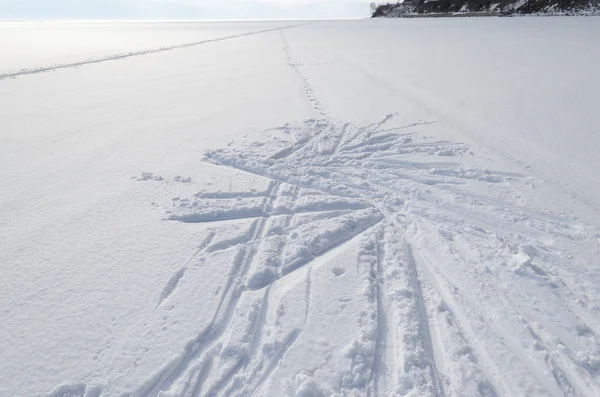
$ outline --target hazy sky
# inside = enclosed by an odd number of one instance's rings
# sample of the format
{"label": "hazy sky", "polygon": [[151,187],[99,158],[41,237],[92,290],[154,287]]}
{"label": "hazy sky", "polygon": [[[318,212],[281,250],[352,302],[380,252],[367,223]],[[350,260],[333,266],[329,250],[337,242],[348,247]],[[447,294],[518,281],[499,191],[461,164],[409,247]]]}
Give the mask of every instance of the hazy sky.
{"label": "hazy sky", "polygon": [[0,19],[290,19],[313,18],[357,18],[369,16],[369,0],[0,0]]}

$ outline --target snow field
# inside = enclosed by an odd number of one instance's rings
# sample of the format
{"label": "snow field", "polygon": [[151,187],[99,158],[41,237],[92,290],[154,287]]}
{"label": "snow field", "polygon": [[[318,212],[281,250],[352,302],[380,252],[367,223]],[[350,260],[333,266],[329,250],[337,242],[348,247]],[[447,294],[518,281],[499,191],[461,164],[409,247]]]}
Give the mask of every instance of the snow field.
{"label": "snow field", "polygon": [[[0,119],[6,123],[1,146],[2,261],[0,350],[5,356],[0,373],[0,396],[96,397],[119,396],[318,396],[596,396],[600,391],[598,228],[594,186],[579,194],[594,179],[596,139],[588,134],[600,125],[592,110],[598,98],[590,94],[597,85],[591,77],[599,45],[581,39],[598,19],[521,19],[509,20],[453,20],[324,22],[292,27],[266,23],[250,35],[236,27],[194,47],[175,40],[172,48],[149,53],[137,46],[126,59],[91,57],[99,62],[70,59],[61,68],[0,79]],[[499,83],[486,78],[485,67],[497,56],[488,40],[523,51],[527,68],[537,66],[534,49],[545,59],[560,43],[547,43],[550,24],[558,26],[580,60],[579,75],[565,74],[564,81],[546,89],[543,105],[519,106],[555,73],[576,67],[568,58],[551,63],[531,84],[499,74]],[[572,138],[562,127],[587,112],[588,116]],[[431,74],[438,56],[456,78]],[[499,62],[512,73],[523,66],[504,56]],[[483,52],[457,60],[470,44]],[[523,42],[513,43],[506,31],[516,27]],[[580,153],[558,174],[567,153]],[[535,135],[545,127],[549,133],[536,142]],[[577,90],[583,98],[560,97]]]}

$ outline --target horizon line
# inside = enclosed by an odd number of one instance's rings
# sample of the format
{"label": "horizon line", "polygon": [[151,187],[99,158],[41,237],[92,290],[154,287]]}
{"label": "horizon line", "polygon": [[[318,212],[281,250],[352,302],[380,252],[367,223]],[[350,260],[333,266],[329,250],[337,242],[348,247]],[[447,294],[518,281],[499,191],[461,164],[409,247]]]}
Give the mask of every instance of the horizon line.
{"label": "horizon line", "polygon": [[83,22],[100,23],[121,23],[125,22],[130,23],[161,22],[238,22],[269,22],[304,21],[326,21],[370,19],[369,17],[348,17],[332,18],[276,18],[254,19],[62,19],[58,18],[46,19],[26,19],[22,18],[18,19],[4,19],[0,18],[0,23],[4,23],[8,22],[15,23],[71,23]]}

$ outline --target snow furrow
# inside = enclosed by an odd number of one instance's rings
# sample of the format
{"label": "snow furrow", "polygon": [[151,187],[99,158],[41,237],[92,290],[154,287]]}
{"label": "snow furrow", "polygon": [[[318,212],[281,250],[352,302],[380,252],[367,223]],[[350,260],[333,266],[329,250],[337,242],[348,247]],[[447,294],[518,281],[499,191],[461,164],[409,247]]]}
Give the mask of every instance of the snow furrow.
{"label": "snow furrow", "polygon": [[[137,391],[134,395],[145,396],[158,396],[161,391],[169,388],[182,377],[187,378],[189,382],[195,371],[189,369],[197,359],[202,360],[206,351],[210,355],[211,349],[227,329],[234,315],[241,292],[239,288],[245,271],[253,257],[253,248],[241,248],[238,253],[237,258],[228,277],[225,289],[222,294],[213,318],[208,327],[196,338],[188,343],[184,353],[156,378],[150,387],[145,387]],[[257,239],[264,223],[264,219],[254,222],[250,232],[252,236],[251,241]],[[276,186],[272,185],[271,192]]]}
{"label": "snow furrow", "polygon": [[415,293],[414,297],[418,309],[420,325],[420,331],[422,335],[424,345],[425,353],[428,359],[428,363],[431,367],[433,382],[435,388],[438,396],[445,396],[443,384],[441,380],[441,376],[438,370],[438,365],[436,361],[436,348],[431,333],[431,324],[424,299],[420,276],[414,256],[414,251],[410,245],[406,245],[406,258],[410,282]]}
{"label": "snow furrow", "polygon": [[367,397],[383,395],[386,385],[385,362],[385,358],[386,345],[388,344],[389,332],[388,320],[386,312],[386,303],[387,293],[383,265],[385,258],[385,248],[383,243],[385,230],[384,228],[376,234],[377,259],[375,279],[376,287],[377,317],[377,334],[375,342],[375,350],[369,379],[367,383]]}
{"label": "snow furrow", "polygon": [[[509,354],[513,356],[512,366],[516,368],[520,367],[533,377],[531,384],[515,385],[517,384],[510,385],[516,389],[522,389],[517,393],[536,393],[535,395],[544,395],[548,393],[553,396],[562,396],[562,391],[556,383],[552,383],[546,374],[542,371],[537,363],[528,356],[524,354],[517,341],[500,325],[486,318],[485,310],[473,301],[458,291],[455,287],[447,285],[439,271],[431,268],[426,259],[421,256],[418,262],[427,278],[444,297],[445,301],[449,304],[455,314],[461,313],[459,316],[461,324],[469,323],[476,324],[479,322],[480,332],[491,332],[501,341],[502,349],[506,349]],[[477,320],[471,315],[464,314],[468,312],[473,312],[477,316]],[[454,290],[452,293],[447,290]]]}

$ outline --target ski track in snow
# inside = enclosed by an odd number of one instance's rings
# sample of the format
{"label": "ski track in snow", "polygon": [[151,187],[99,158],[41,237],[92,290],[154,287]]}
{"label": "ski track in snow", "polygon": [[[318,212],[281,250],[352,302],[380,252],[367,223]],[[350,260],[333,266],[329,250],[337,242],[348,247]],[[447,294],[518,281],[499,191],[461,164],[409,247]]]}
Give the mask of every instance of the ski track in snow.
{"label": "ski track in snow", "polygon": [[[206,222],[254,217],[260,225],[257,234],[246,243],[260,260],[249,263],[244,286],[246,291],[267,290],[259,312],[263,313],[270,286],[286,281],[287,276],[310,264],[312,260],[369,229],[381,226],[383,237],[371,236],[375,249],[373,300],[377,309],[377,325],[369,370],[362,370],[368,382],[339,389],[342,396],[355,389],[371,395],[387,395],[395,390],[402,395],[528,395],[587,395],[598,387],[595,370],[558,351],[531,330],[531,337],[537,351],[544,351],[543,357],[528,356],[499,324],[485,319],[486,312],[474,302],[475,297],[463,298],[469,289],[450,284],[440,269],[432,268],[420,253],[418,234],[422,223],[424,229],[435,227],[436,216],[454,231],[436,229],[435,238],[464,234],[471,240],[482,239],[488,244],[501,237],[475,226],[465,227],[461,212],[440,205],[431,189],[440,184],[440,193],[447,194],[445,185],[460,184],[462,179],[478,179],[486,183],[504,183],[515,177],[483,170],[456,170],[459,165],[441,170],[437,161],[428,169],[426,163],[396,161],[392,166],[378,160],[398,153],[418,153],[436,160],[439,155],[455,157],[465,153],[466,146],[449,142],[416,142],[414,134],[380,132],[384,122],[358,129],[348,125],[340,127],[324,120],[311,120],[298,127],[287,126],[286,130],[293,138],[283,157],[279,148],[273,148],[276,155],[266,156],[263,149],[254,153],[219,150],[207,154],[207,160],[217,165],[230,167],[270,179],[271,186],[262,197],[249,193],[236,198],[217,194],[201,195],[175,209],[170,216],[172,220]],[[260,327],[254,324],[251,347],[206,395],[216,395],[224,389],[230,395],[238,388],[256,378],[256,370],[245,371],[254,360],[264,365],[257,349]],[[281,343],[280,348],[250,390],[250,395],[257,391],[300,334],[301,329],[294,329]],[[520,377],[526,383],[516,384],[495,376],[506,372],[499,363],[502,357],[515,361],[511,364],[532,377]],[[524,323],[529,315],[515,299],[505,314],[512,312],[513,320]],[[525,234],[536,225],[553,222],[533,214],[517,232]],[[529,262],[522,265],[525,277],[545,277],[546,272]],[[513,207],[499,208],[496,201],[494,210],[499,219],[515,211]],[[495,222],[493,215],[472,211],[486,224]],[[311,216],[309,223],[298,223],[293,219],[302,215]],[[593,350],[598,352],[598,340],[594,335],[588,341]],[[488,336],[500,351],[488,351]],[[506,269],[506,277],[519,275],[520,270]],[[427,204],[416,203],[413,209],[405,202],[421,199]],[[341,134],[350,134],[354,137],[343,144]],[[464,261],[459,247],[455,245],[457,260]],[[516,236],[508,236],[516,246],[522,245]],[[560,286],[545,286],[552,289],[560,295]],[[395,372],[384,368],[393,361]],[[520,253],[507,253],[505,261]],[[576,308],[570,307],[572,315],[577,316]],[[469,378],[463,380],[462,373],[469,373]],[[307,303],[306,317],[311,312]],[[257,321],[265,321],[262,313]]]}
{"label": "ski track in snow", "polygon": [[129,58],[179,49],[183,49],[205,44],[223,41],[265,33],[269,32],[278,31],[304,25],[305,23],[300,24],[295,24],[287,26],[250,32],[222,37],[193,42],[136,51],[132,51],[125,53],[115,54],[93,59],[89,59],[76,62],[46,66],[28,69],[23,69],[16,71],[4,73],[0,73],[0,80],[15,78],[21,76],[41,73],[53,71],[61,69],[74,68],[85,65],[125,59]]}
{"label": "ski track in snow", "polygon": [[[232,251],[236,254],[211,322],[175,357],[130,395],[135,396],[267,396],[273,383],[287,381],[290,396],[516,396],[591,396],[600,394],[600,341],[594,330],[598,325],[586,302],[585,290],[562,279],[560,265],[570,254],[545,241],[547,237],[585,242],[594,232],[582,224],[542,211],[534,211],[494,197],[469,195],[460,189],[468,184],[497,185],[510,192],[511,184],[524,179],[520,175],[462,166],[461,158],[471,155],[469,146],[458,142],[432,140],[426,130],[437,126],[437,120],[417,120],[401,126],[393,113],[366,127],[332,121],[287,42],[284,31],[279,28],[288,65],[296,73],[315,112],[315,119],[276,128],[289,138],[238,149],[220,149],[206,153],[206,162],[269,181],[264,191],[204,192],[182,199],[178,197],[166,217],[171,221],[208,225],[212,230],[190,259],[166,283],[158,299],[157,310],[175,294],[190,262],[206,263],[219,252]],[[300,344],[311,316],[320,315],[312,296],[320,259],[358,243],[355,266],[366,287],[361,296],[367,309],[358,321],[355,341],[346,348],[345,367],[336,368],[335,381],[319,378],[316,368],[307,368],[289,379],[276,378],[291,351]],[[290,290],[299,284],[304,317],[286,321],[277,290]],[[222,240],[218,231],[223,222],[252,221],[246,234]],[[51,396],[100,396],[103,389],[77,385],[60,387]],[[334,276],[342,276],[349,268],[333,267]],[[196,43],[150,51],[153,52],[200,44]],[[543,307],[547,304],[557,312],[549,313]],[[156,184],[163,178],[144,178]]]}

